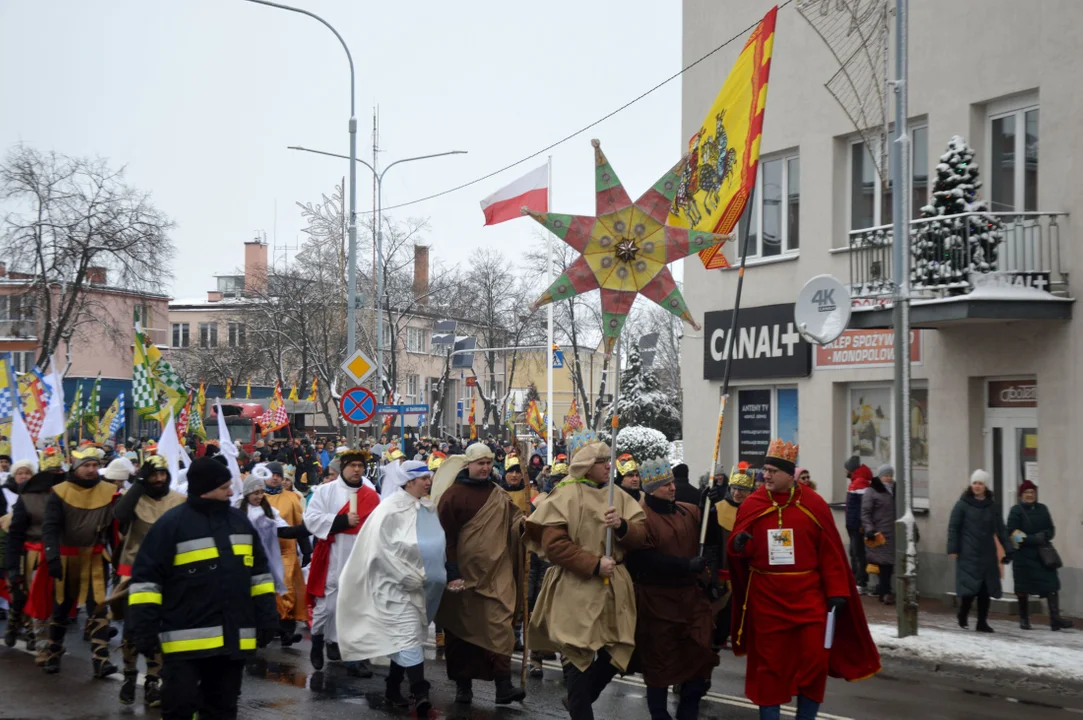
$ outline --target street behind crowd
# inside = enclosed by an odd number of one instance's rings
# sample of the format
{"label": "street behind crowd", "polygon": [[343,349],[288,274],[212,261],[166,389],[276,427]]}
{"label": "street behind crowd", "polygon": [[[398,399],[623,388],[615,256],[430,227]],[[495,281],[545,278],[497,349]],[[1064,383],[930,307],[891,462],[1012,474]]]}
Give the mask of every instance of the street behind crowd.
{"label": "street behind crowd", "polygon": [[[958,668],[935,671],[936,663],[901,660],[885,653],[883,672],[859,684],[830,680],[821,719],[886,720],[917,718],[924,720],[1050,720],[1083,716],[1083,685],[1058,685],[1036,676],[1030,680],[991,661],[987,671]],[[375,677],[364,680],[349,676],[342,664],[330,663],[323,672],[314,672],[308,660],[309,645],[307,640],[285,651],[276,642],[248,661],[239,708],[242,719],[309,718],[317,720],[409,717],[413,715],[385,707],[383,695],[387,665],[374,664]],[[42,675],[20,643],[14,649],[0,648],[0,675],[4,689],[0,712],[2,719],[96,720],[100,718],[159,718],[159,713],[139,703],[123,708],[115,700],[120,675],[102,681],[90,680],[90,647],[73,637],[65,661],[67,671],[61,677]],[[492,718],[566,718],[561,701],[564,692],[558,665],[546,662],[545,678],[528,680],[528,697],[522,705],[494,706],[492,685],[477,682],[473,706],[454,705],[455,684],[447,680],[444,662],[435,661],[431,640],[426,649],[435,718],[486,720]],[[706,720],[753,720],[758,711],[743,697],[744,662],[726,650],[713,676],[712,688],[702,702],[700,717]],[[599,720],[647,717],[645,688],[637,676],[615,679],[593,708]],[[1010,618],[993,616],[992,625],[1007,638],[1018,640]],[[866,599],[871,621],[884,622],[887,616]],[[939,617],[922,614],[927,624],[940,626]],[[1074,645],[1075,633],[1062,633],[1058,637]],[[962,639],[974,634],[957,630]],[[514,660],[513,674],[518,675],[518,660]],[[792,718],[792,706],[782,714]]]}

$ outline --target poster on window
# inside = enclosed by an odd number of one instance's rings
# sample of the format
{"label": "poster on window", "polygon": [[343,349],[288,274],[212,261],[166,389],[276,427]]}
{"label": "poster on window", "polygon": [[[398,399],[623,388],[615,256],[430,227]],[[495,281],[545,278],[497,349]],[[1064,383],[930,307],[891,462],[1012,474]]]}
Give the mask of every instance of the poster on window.
{"label": "poster on window", "polygon": [[739,409],[738,418],[738,460],[747,462],[755,468],[761,465],[771,440],[771,401],[772,391],[768,389],[740,390],[738,396]]}
{"label": "poster on window", "polygon": [[892,458],[892,389],[888,386],[883,387],[867,387],[851,389],[850,414],[850,436],[851,454],[859,457],[864,464],[870,467],[874,472],[879,465],[890,463]]}
{"label": "poster on window", "polygon": [[784,441],[799,445],[798,428],[798,392],[796,388],[782,388],[777,390],[777,437]]}
{"label": "poster on window", "polygon": [[929,500],[929,485],[928,398],[928,389],[911,388],[911,470],[913,498]]}

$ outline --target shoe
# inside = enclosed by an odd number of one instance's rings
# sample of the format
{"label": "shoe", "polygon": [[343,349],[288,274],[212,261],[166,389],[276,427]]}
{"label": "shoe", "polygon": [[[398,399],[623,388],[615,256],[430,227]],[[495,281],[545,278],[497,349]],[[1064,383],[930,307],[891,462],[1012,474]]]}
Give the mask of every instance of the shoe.
{"label": "shoe", "polygon": [[352,677],[356,677],[362,679],[368,679],[373,677],[373,672],[365,661],[355,661],[351,662],[345,663],[347,674]]}
{"label": "shoe", "polygon": [[338,662],[341,661],[341,656],[337,642],[326,642],[326,651],[327,659],[334,662]]}
{"label": "shoe", "polygon": [[161,694],[161,679],[156,678],[146,678],[144,686],[144,701],[145,705],[151,708],[156,708],[160,707],[162,703]]}
{"label": "shoe", "polygon": [[473,695],[471,681],[457,681],[457,689],[454,701],[457,704],[461,704],[468,705],[472,703]]}
{"label": "shoe", "polygon": [[116,665],[107,660],[100,660],[96,659],[92,661],[93,668],[93,677],[96,679],[103,679],[119,671]]}
{"label": "shoe", "polygon": [[411,691],[415,704],[415,711],[418,718],[427,718],[432,708],[432,704],[429,697],[429,682],[421,682],[423,683],[411,684]]}
{"label": "shoe", "polygon": [[34,652],[37,647],[37,642],[35,636],[31,633],[26,636],[26,650],[30,652]]}
{"label": "shoe", "polygon": [[522,652],[524,648],[521,640],[517,636],[514,647],[514,652]]}
{"label": "shoe", "polygon": [[125,672],[124,679],[119,692],[119,702],[124,705],[130,705],[134,703],[136,694],[136,686],[138,673],[132,672]]}
{"label": "shoe", "polygon": [[311,640],[310,661],[314,669],[318,671],[323,669],[324,665],[324,636],[322,635],[313,635]]}
{"label": "shoe", "polygon": [[987,622],[983,621],[979,621],[976,626],[976,632],[985,633],[994,633],[995,631]]}
{"label": "shoe", "polygon": [[1059,596],[1058,592],[1048,594],[1047,602],[1049,606],[1050,622],[1051,631],[1057,631],[1074,627],[1074,623],[1070,620],[1063,619],[1060,613]]}
{"label": "shoe", "polygon": [[1031,630],[1032,628],[1029,618],[1029,599],[1027,595],[1023,594],[1017,594],[1018,604],[1019,628],[1025,630]]}
{"label": "shoe", "polygon": [[544,678],[544,670],[542,664],[534,661],[530,661],[529,665],[529,669],[528,673],[530,678]]}
{"label": "shoe", "polygon": [[17,635],[17,629],[10,622],[5,630],[3,640],[5,645],[10,648],[15,646]]}
{"label": "shoe", "polygon": [[296,632],[296,621],[292,620],[283,620],[280,624],[280,628],[279,637],[283,648],[289,647],[303,640],[303,634]]}
{"label": "shoe", "polygon": [[496,693],[494,702],[498,705],[524,701],[527,692],[522,688],[514,686],[511,681],[510,675],[497,677],[495,681]]}
{"label": "shoe", "polygon": [[46,658],[42,665],[43,671],[47,674],[56,674],[60,672],[60,656],[59,652],[55,652]]}
{"label": "shoe", "polygon": [[408,708],[410,704],[408,699],[402,695],[400,684],[392,684],[389,682],[386,689],[384,698],[386,703],[391,706],[400,709]]}
{"label": "shoe", "polygon": [[887,594],[881,598],[882,603],[887,606],[891,606],[895,605],[896,601],[894,594]]}
{"label": "shoe", "polygon": [[969,627],[968,622],[968,609],[963,609],[961,608],[957,614],[957,619],[959,627],[965,629]]}

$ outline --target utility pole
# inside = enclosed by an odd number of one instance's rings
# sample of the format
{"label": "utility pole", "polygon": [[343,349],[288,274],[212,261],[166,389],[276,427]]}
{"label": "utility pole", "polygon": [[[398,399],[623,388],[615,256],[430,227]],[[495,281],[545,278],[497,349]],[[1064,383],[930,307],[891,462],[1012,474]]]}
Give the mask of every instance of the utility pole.
{"label": "utility pole", "polygon": [[897,602],[897,633],[900,638],[916,635],[918,631],[917,578],[917,560],[914,517],[912,510],[911,422],[910,287],[910,140],[908,132],[908,0],[895,0],[896,38],[895,121],[892,144],[893,271],[895,290],[893,313],[895,355],[894,370],[894,402],[896,477],[895,586]]}

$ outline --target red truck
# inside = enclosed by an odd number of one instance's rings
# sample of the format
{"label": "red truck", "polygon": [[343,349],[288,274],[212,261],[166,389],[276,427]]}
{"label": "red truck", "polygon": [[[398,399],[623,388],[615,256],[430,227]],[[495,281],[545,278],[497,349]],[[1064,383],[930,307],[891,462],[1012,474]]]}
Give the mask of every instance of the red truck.
{"label": "red truck", "polygon": [[[268,409],[258,402],[242,401],[221,404],[231,441],[240,440],[246,453],[250,454],[254,451],[256,441],[261,439],[268,444],[273,440],[288,439],[289,433],[286,427],[262,436],[258,419]],[[217,406],[211,406],[209,414],[203,420],[205,430],[208,439],[223,441],[219,436],[217,410]],[[204,442],[197,444],[197,455],[202,456],[204,452]]]}

